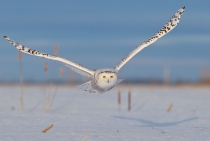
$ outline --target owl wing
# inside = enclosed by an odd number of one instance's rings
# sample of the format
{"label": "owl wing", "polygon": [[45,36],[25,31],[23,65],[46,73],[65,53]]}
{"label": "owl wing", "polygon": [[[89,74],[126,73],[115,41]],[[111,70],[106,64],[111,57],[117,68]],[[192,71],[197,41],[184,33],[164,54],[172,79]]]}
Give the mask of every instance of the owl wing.
{"label": "owl wing", "polygon": [[48,54],[40,52],[41,51],[34,50],[26,47],[18,43],[17,43],[6,36],[2,36],[7,40],[19,50],[22,52],[32,55],[40,57],[42,57],[53,60],[59,61],[69,65],[73,68],[76,68],[74,69],[81,70],[84,74],[85,72],[87,77],[87,75],[89,76],[93,76],[95,71],[87,68],[81,65],[66,59],[58,56]]}
{"label": "owl wing", "polygon": [[172,16],[172,17],[155,35],[146,41],[142,43],[138,46],[129,54],[124,58],[122,59],[120,63],[116,66],[115,67],[116,70],[119,71],[119,69],[135,55],[140,51],[151,44],[155,42],[155,41],[163,36],[169,32],[178,25],[179,22],[181,17],[184,12],[185,8],[185,6],[181,8]]}
{"label": "owl wing", "polygon": [[80,69],[78,69],[69,65],[64,65],[69,68],[73,71],[81,75],[88,77],[88,78],[92,78],[94,76]]}

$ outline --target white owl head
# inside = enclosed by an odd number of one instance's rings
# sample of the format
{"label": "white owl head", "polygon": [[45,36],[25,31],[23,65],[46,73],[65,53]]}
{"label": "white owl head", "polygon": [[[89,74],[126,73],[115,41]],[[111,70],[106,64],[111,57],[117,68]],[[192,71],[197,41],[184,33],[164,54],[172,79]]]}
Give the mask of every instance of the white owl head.
{"label": "white owl head", "polygon": [[101,70],[97,73],[96,77],[97,75],[96,81],[97,79],[98,86],[104,89],[110,88],[111,87],[115,85],[117,81],[117,73],[114,71],[110,69],[108,70],[104,69],[106,70]]}

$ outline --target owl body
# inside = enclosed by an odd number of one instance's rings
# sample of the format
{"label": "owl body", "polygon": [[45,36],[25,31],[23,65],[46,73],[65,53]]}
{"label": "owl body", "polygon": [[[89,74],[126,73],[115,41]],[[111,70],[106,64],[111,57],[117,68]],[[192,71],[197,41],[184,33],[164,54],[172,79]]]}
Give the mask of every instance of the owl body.
{"label": "owl body", "polygon": [[90,81],[87,82],[81,85],[77,86],[75,86],[79,89],[81,89],[90,93],[95,93],[100,94],[110,90],[119,83],[123,81],[123,79],[118,79],[117,75],[117,71],[116,70],[112,68],[107,68],[109,69],[102,69],[96,70],[93,76],[94,77],[90,77]]}
{"label": "owl body", "polygon": [[160,30],[153,36],[139,45],[125,57],[113,68],[95,70],[89,69],[81,65],[74,62],[58,56],[48,54],[35,50],[26,47],[12,40],[6,36],[2,36],[6,39],[20,51],[28,54],[53,60],[59,61],[66,64],[74,71],[90,79],[89,81],[81,85],[75,87],[91,93],[103,93],[110,90],[115,86],[122,81],[122,79],[118,79],[118,72],[124,64],[125,64],[133,57],[139,52],[146,47],[155,42],[160,38],[168,33],[177,26],[185,9],[185,5],[184,7],[180,8]]}

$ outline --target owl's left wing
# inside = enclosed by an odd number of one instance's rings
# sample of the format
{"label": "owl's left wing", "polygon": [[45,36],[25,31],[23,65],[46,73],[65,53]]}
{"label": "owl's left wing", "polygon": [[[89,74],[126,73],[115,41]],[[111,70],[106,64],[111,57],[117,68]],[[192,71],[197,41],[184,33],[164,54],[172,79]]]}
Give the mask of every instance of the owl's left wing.
{"label": "owl's left wing", "polygon": [[6,36],[3,37],[7,40],[19,50],[22,52],[32,55],[40,57],[42,57],[53,60],[59,61],[64,63],[70,65],[72,69],[76,72],[84,72],[79,74],[81,74],[88,77],[92,77],[94,75],[95,71],[87,68],[81,65],[74,62],[58,56],[48,54],[35,50],[28,48],[12,40]]}
{"label": "owl's left wing", "polygon": [[169,32],[178,25],[179,22],[181,17],[184,12],[185,8],[185,6],[181,8],[172,16],[172,17],[162,28],[162,29],[158,31],[155,35],[146,41],[142,43],[138,46],[129,54],[124,58],[122,60],[114,69],[118,71],[119,71],[119,69],[135,55],[140,51],[146,47],[153,43],[160,38]]}

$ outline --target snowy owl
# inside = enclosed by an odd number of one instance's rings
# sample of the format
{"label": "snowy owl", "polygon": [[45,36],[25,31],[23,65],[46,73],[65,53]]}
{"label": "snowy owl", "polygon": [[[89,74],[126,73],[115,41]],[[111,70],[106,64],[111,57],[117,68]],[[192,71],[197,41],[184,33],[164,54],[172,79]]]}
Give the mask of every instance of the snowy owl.
{"label": "snowy owl", "polygon": [[76,72],[80,74],[89,78],[90,80],[82,85],[76,86],[77,88],[81,89],[90,93],[96,93],[100,94],[106,92],[110,90],[123,80],[122,79],[118,79],[118,72],[122,66],[126,63],[135,55],[143,49],[153,43],[158,39],[160,38],[169,32],[175,27],[176,27],[179,22],[182,15],[185,9],[185,5],[184,7],[180,8],[164,26],[153,36],[149,39],[139,45],[130,53],[125,57],[113,68],[102,69],[96,70],[89,69],[72,61],[66,59],[61,57],[44,53],[43,53],[39,51],[28,48],[12,40],[6,36],[2,36],[7,40],[19,50],[22,52],[32,55],[54,60],[59,61],[63,63],[68,64],[71,69]]}

